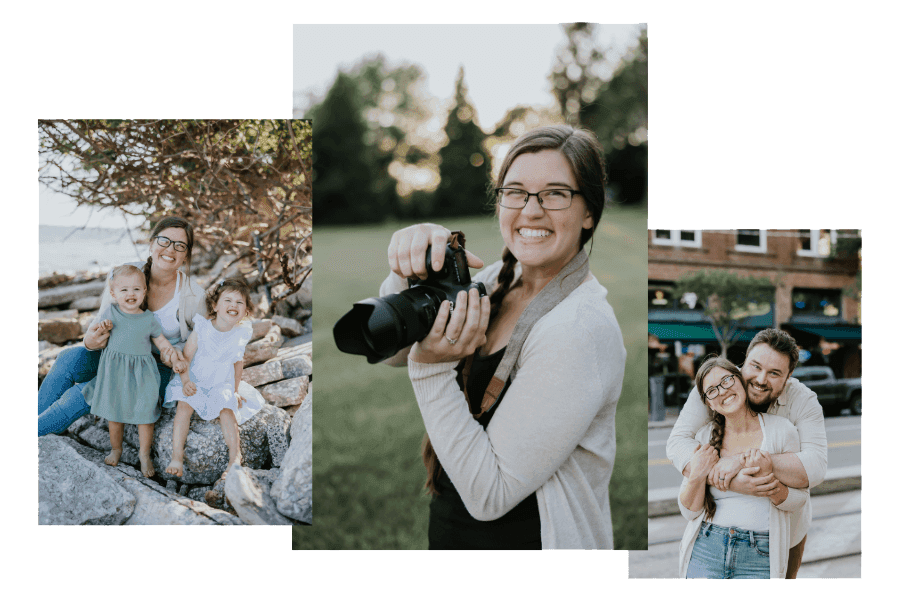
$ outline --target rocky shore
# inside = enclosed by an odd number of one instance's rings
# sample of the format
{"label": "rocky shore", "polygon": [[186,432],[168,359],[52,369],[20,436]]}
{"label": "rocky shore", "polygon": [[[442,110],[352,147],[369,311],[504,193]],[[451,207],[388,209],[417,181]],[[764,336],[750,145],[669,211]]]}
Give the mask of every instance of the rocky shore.
{"label": "rocky shore", "polygon": [[[312,349],[311,336],[312,286],[310,277],[301,288],[277,305],[273,316],[253,320],[253,336],[246,349],[241,386],[254,386],[268,402],[259,413],[239,427],[243,464],[233,466],[223,477],[228,455],[218,420],[206,421],[193,416],[185,450],[184,477],[175,477],[164,473],[171,456],[174,409],[164,409],[155,427],[152,453],[156,474],[148,480],[139,471],[137,426],[125,426],[122,458],[115,468],[102,461],[110,448],[107,420],[89,414],[80,418],[62,434],[39,437],[39,524],[312,524]],[[39,280],[39,386],[61,352],[80,343],[98,308],[106,278],[91,279],[56,275]],[[223,257],[210,267],[191,274],[205,289],[219,278],[233,276],[238,267],[226,268],[229,257]],[[269,304],[262,290],[253,295],[260,315],[268,313]],[[272,289],[273,296],[282,290]]]}

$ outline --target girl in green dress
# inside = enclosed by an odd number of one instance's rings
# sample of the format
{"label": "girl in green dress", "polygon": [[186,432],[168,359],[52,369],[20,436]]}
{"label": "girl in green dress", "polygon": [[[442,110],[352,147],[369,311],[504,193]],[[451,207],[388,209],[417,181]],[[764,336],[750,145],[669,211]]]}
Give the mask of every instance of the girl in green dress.
{"label": "girl in green dress", "polygon": [[176,351],[163,334],[162,329],[154,314],[146,309],[146,277],[136,266],[122,265],[111,270],[108,281],[109,290],[114,302],[111,306],[111,318],[102,322],[100,326],[105,331],[110,331],[109,341],[101,356],[97,377],[83,389],[85,400],[91,407],[91,413],[109,420],[111,452],[105,459],[106,464],[117,465],[122,453],[122,442],[125,423],[138,425],[140,444],[139,454],[142,474],[147,478],[155,474],[150,454],[154,425],[160,414],[158,399],[160,383],[156,360],[151,353],[151,341],[174,366],[174,370],[179,373],[187,366],[176,359]]}

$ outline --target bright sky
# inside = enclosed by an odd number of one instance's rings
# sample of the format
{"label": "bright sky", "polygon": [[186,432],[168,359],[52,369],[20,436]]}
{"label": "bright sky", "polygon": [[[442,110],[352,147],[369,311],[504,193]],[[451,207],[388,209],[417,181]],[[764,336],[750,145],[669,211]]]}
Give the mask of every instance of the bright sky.
{"label": "bright sky", "polygon": [[[520,104],[549,106],[555,104],[548,77],[556,61],[556,50],[566,44],[561,25],[294,25],[293,82],[295,93],[304,109],[307,93],[322,99],[334,80],[339,69],[348,70],[364,57],[382,53],[391,65],[414,63],[422,66],[426,74],[427,92],[444,102],[452,97],[459,66],[463,66],[470,99],[474,105],[482,128],[492,128],[508,110]],[[618,57],[637,34],[638,25],[602,25],[600,31],[601,43],[608,47],[608,55]]]}

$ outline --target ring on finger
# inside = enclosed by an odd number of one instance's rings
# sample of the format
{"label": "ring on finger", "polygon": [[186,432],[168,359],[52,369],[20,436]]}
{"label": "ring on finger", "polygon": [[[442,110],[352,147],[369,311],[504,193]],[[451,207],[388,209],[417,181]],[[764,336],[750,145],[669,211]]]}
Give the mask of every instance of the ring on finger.
{"label": "ring on finger", "polygon": [[446,338],[450,345],[455,345],[458,341],[458,339],[452,339],[448,336],[445,335],[444,337]]}

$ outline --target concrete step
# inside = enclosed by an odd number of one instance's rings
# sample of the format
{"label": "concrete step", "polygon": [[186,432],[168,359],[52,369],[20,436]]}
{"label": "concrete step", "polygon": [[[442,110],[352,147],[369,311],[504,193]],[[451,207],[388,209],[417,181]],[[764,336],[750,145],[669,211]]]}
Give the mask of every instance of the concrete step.
{"label": "concrete step", "polygon": [[[859,577],[861,549],[861,493],[859,489],[817,496],[812,499],[813,521],[809,531],[799,577],[821,577],[820,573],[828,573],[828,577]],[[678,550],[687,521],[679,515],[675,516],[665,516],[648,519],[648,551],[629,551],[629,578],[677,578]],[[828,565],[834,565],[834,573],[828,570]]]}

